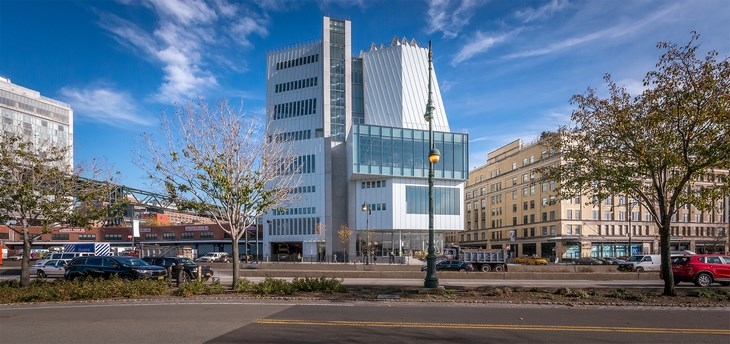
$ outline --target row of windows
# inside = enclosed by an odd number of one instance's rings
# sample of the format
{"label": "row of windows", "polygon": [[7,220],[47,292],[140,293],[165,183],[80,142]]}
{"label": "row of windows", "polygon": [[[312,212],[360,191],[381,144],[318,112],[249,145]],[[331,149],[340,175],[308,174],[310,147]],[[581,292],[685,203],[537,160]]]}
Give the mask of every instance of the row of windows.
{"label": "row of windows", "polygon": [[672,227],[671,232],[672,236],[699,236],[703,237],[706,236],[721,237],[725,237],[725,233],[726,229],[721,227],[716,228],[714,227],[694,227],[696,228],[688,227]]}
{"label": "row of windows", "polygon": [[[457,188],[450,188],[438,187],[433,189],[434,214],[439,215],[460,215],[460,190]],[[428,187],[422,186],[406,186],[406,214],[428,214],[429,200]]]}
{"label": "row of windows", "polygon": [[[108,234],[104,234],[104,240],[109,241],[116,241],[127,240],[122,234],[110,233]],[[79,234],[79,241],[96,241],[96,234]],[[52,234],[52,240],[67,241],[69,240],[69,234]],[[196,232],[183,232],[181,235],[181,239],[190,240],[196,239],[195,236]],[[211,239],[214,237],[213,232],[199,232],[199,239]],[[177,235],[173,232],[163,233],[163,240],[176,240]],[[145,240],[157,240],[158,236],[156,233],[146,233],[144,236]]]}
{"label": "row of windows", "polygon": [[310,217],[306,218],[296,218],[276,219],[272,220],[267,233],[272,236],[281,235],[312,235],[319,232],[321,230],[319,217]]}
{"label": "row of windows", "polygon": [[18,95],[12,93],[4,90],[0,90],[0,104],[19,109],[51,119],[65,124],[69,124],[69,111],[65,109]]}
{"label": "row of windows", "polygon": [[315,173],[315,154],[309,154],[311,155],[298,156],[292,161],[290,163],[282,162],[279,166],[277,173],[279,175],[304,174]]}
{"label": "row of windows", "polygon": [[275,215],[290,215],[311,214],[315,214],[316,212],[316,208],[314,207],[303,207],[299,208],[295,208],[277,209],[272,210],[272,214]]}
{"label": "row of windows", "polygon": [[376,181],[365,181],[361,182],[361,187],[362,189],[369,188],[382,188],[386,187],[386,181],[384,180],[380,180]]}
{"label": "row of windows", "polygon": [[305,140],[311,139],[311,130],[301,130],[297,131],[290,132],[277,134],[276,137],[276,142],[294,141]]}
{"label": "row of windows", "polygon": [[316,113],[317,99],[313,97],[312,99],[308,99],[274,105],[274,120],[309,115]]}
{"label": "row of windows", "polygon": [[[353,125],[354,172],[374,174],[402,176],[425,176],[430,165],[427,159],[429,150],[428,141],[428,132],[424,131],[366,125]],[[441,153],[441,160],[434,165],[435,177],[440,178],[459,179],[468,177],[468,136],[464,134],[438,132],[434,132],[434,145]]]}
{"label": "row of windows", "polygon": [[[214,233],[210,231],[204,231],[202,232],[182,232],[180,237],[184,240],[191,240],[196,239],[194,234],[198,233],[198,239],[214,239]],[[176,233],[172,232],[163,233],[163,240],[176,240]],[[146,233],[144,236],[145,240],[149,240],[151,241],[158,240],[158,235],[155,233]]]}
{"label": "row of windows", "polygon": [[387,210],[386,204],[384,203],[377,203],[373,204],[367,204],[368,209],[371,211],[383,211]]}
{"label": "row of windows", "polygon": [[275,85],[275,93],[285,92],[287,91],[310,87],[318,86],[318,77],[313,77],[311,78],[301,79],[278,84]]}
{"label": "row of windows", "polygon": [[302,57],[276,63],[276,70],[284,69],[311,63],[315,63],[319,61],[319,57],[320,56],[317,54]]}
{"label": "row of windows", "polygon": [[290,190],[290,193],[294,194],[305,193],[314,193],[316,189],[314,185],[311,185],[307,186],[301,186],[295,187]]}

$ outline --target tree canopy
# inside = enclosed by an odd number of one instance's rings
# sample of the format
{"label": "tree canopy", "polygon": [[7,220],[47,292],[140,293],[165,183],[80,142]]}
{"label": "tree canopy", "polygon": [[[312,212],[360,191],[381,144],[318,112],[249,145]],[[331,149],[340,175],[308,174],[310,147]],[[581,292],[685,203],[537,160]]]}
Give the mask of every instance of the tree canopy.
{"label": "tree canopy", "polygon": [[110,217],[119,216],[119,212],[124,210],[121,202],[113,202],[108,198],[114,186],[112,176],[101,164],[81,164],[74,169],[71,162],[70,148],[47,142],[37,144],[35,140],[4,131],[0,136],[0,214],[0,223],[6,224],[12,231],[19,234],[23,240],[23,257],[21,272],[21,284],[26,285],[30,282],[29,269],[30,246],[39,236],[30,233],[30,226],[41,226],[45,234],[59,227],[78,227],[87,228]]}
{"label": "tree canopy", "polygon": [[269,139],[263,134],[258,120],[232,108],[226,99],[221,101],[212,110],[202,98],[197,103],[188,102],[177,108],[174,117],[162,116],[161,139],[149,133],[144,135],[145,147],[138,164],[155,184],[163,187],[171,201],[181,210],[189,210],[208,217],[231,236],[233,256],[233,284],[238,280],[240,264],[238,242],[251,225],[257,224],[256,219],[269,210],[280,208],[289,199],[290,190],[298,184],[296,159],[285,150],[283,145]]}
{"label": "tree canopy", "polygon": [[633,96],[623,87],[615,83],[608,73],[605,77],[609,95],[602,99],[592,87],[584,94],[573,96],[572,102],[576,107],[571,116],[573,124],[542,135],[541,141],[547,148],[562,153],[562,163],[542,169],[543,179],[557,181],[559,194],[565,198],[579,194],[593,194],[595,203],[614,195],[624,195],[636,200],[651,214],[659,229],[665,295],[675,295],[670,262],[670,240],[672,217],[682,205],[691,204],[702,210],[722,206],[720,200],[728,195],[728,169],[730,165],[730,64],[727,57],[719,59],[717,51],[711,51],[703,58],[697,57],[700,36],[693,32],[690,41],[684,46],[663,42],[656,46],[664,51],[654,70],[647,73],[643,81],[645,89],[641,94]]}

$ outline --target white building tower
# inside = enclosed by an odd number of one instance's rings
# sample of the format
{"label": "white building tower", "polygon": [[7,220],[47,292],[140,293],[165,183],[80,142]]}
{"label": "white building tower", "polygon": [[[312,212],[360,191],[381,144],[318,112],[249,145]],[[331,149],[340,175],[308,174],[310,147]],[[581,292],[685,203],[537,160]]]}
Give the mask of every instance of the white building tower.
{"label": "white building tower", "polygon": [[[267,57],[267,132],[270,139],[286,143],[302,162],[301,183],[294,191],[297,197],[282,210],[267,213],[264,217],[264,254],[270,260],[289,260],[320,261],[346,258],[353,260],[368,256],[404,255],[425,250],[427,230],[428,123],[423,118],[428,94],[428,49],[420,47],[416,41],[394,38],[389,46],[373,47],[356,58],[351,57],[350,22],[323,17],[323,39],[319,42],[304,44],[269,53]],[[442,233],[461,230],[463,225],[463,185],[468,173],[468,135],[450,132],[441,96],[436,85],[434,95],[434,139],[443,159],[436,167],[435,229]],[[337,232],[345,226],[355,234],[348,240],[342,241]]]}

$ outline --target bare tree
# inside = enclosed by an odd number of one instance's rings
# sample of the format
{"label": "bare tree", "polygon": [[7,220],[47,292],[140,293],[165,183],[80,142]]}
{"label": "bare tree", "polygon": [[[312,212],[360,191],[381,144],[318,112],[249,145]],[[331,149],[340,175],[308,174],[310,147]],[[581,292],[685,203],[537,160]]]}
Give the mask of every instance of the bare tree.
{"label": "bare tree", "polygon": [[337,233],[342,249],[344,253],[344,260],[346,263],[349,259],[349,245],[351,241],[352,237],[352,230],[349,229],[348,226],[343,224],[340,228]]}
{"label": "bare tree", "polygon": [[[14,232],[23,238],[23,251],[21,267],[21,285],[26,285],[30,283],[29,263],[31,246],[42,234],[49,233],[55,228],[70,226],[89,228],[97,221],[102,221],[112,216],[118,216],[118,211],[125,206],[109,201],[109,195],[115,186],[108,170],[101,169],[100,165],[92,164],[74,170],[70,159],[69,148],[58,146],[49,142],[37,145],[31,140],[21,136],[3,132],[0,137],[0,214],[0,222],[4,223]],[[40,234],[32,234],[30,230],[31,226],[39,226],[43,228]]]}
{"label": "bare tree", "polygon": [[224,231],[230,235],[233,253],[233,285],[237,282],[240,274],[239,241],[249,227],[255,223],[255,219],[267,211],[280,208],[288,198],[291,190],[298,182],[297,174],[299,170],[296,159],[284,150],[285,146],[265,137],[261,131],[258,121],[232,109],[226,100],[220,101],[217,107],[211,110],[206,102],[200,99],[197,103],[189,102],[178,108],[172,119],[162,114],[162,142],[158,142],[149,132],[144,135],[146,154],[137,162],[152,181],[163,186],[169,198],[182,210],[190,210],[209,217]]}
{"label": "bare tree", "polygon": [[562,163],[542,170],[544,179],[557,181],[559,195],[564,198],[579,194],[594,194],[594,202],[615,195],[625,195],[637,200],[652,216],[659,229],[665,295],[675,295],[670,259],[670,242],[672,217],[682,205],[691,204],[700,209],[710,209],[718,204],[714,201],[728,189],[727,176],[730,160],[730,66],[727,58],[717,61],[717,52],[712,51],[703,59],[696,58],[699,36],[694,32],[689,43],[682,48],[670,43],[659,43],[658,48],[666,50],[656,65],[657,70],[648,72],[644,79],[645,91],[635,97],[611,80],[608,74],[605,78],[610,93],[607,99],[600,98],[592,88],[586,94],[573,96],[573,103],[578,106],[571,116],[575,126],[562,128],[556,133],[543,134],[542,141],[549,149],[562,152]]}

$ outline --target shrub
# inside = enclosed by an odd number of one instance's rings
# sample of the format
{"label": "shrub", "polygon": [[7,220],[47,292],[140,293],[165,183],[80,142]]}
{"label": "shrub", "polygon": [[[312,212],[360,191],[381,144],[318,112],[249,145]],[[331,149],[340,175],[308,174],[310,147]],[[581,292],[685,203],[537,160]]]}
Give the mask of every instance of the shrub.
{"label": "shrub", "polygon": [[226,292],[226,289],[220,284],[219,280],[215,280],[212,284],[207,284],[203,281],[196,281],[191,281],[180,286],[174,293],[176,295],[185,297],[189,297],[193,295],[205,295],[222,294]]}
{"label": "shrub", "polygon": [[234,286],[233,291],[237,293],[251,293],[255,292],[256,288],[256,284],[249,280],[244,278],[241,278],[236,282]]}
{"label": "shrub", "polygon": [[51,282],[35,280],[25,287],[15,283],[0,283],[0,302],[4,303],[25,302],[44,302],[103,299],[123,297],[130,298],[151,295],[164,295],[169,293],[169,288],[164,281],[142,280],[126,281],[116,278],[112,278],[108,280],[89,278],[70,281],[62,279],[57,279]]}
{"label": "shrub", "polygon": [[726,300],[730,299],[730,291],[726,291],[707,288],[702,288],[704,289],[699,289],[691,291],[688,295],[706,299],[711,299],[720,301],[722,300]]}
{"label": "shrub", "polygon": [[620,299],[632,301],[644,301],[648,298],[647,294],[642,293],[636,294],[632,293],[625,289],[621,288],[610,291],[606,296]]}
{"label": "shrub", "polygon": [[267,276],[265,279],[257,284],[254,292],[258,294],[269,295],[273,294],[278,295],[290,295],[294,293],[294,289],[291,284],[284,280],[280,279],[275,279]]}
{"label": "shrub", "polygon": [[343,292],[347,289],[342,285],[342,279],[326,278],[322,277],[318,278],[308,278],[295,278],[292,282],[292,286],[295,291],[308,292],[319,292],[334,293]]}

